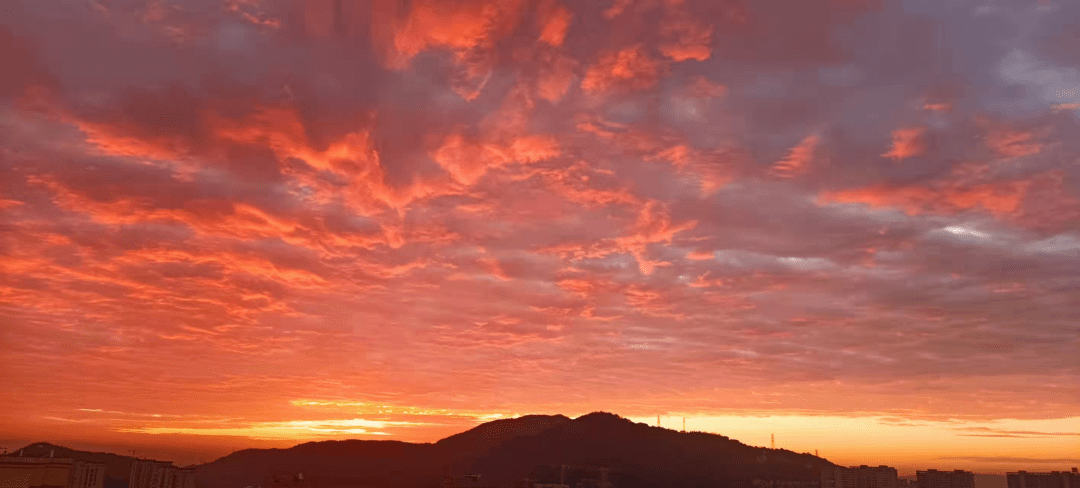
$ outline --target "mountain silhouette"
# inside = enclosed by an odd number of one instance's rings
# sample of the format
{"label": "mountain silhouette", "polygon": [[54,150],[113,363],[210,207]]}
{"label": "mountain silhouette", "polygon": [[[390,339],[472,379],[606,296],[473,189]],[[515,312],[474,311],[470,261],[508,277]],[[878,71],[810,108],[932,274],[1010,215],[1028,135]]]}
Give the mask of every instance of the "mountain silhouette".
{"label": "mountain silhouette", "polygon": [[250,449],[237,452],[196,468],[198,484],[205,488],[227,488],[265,486],[270,469],[300,471],[313,487],[340,488],[361,486],[431,488],[442,486],[442,466],[449,465],[454,475],[480,474],[483,486],[512,488],[520,485],[526,477],[537,479],[544,466],[570,465],[568,481],[595,478],[599,467],[607,468],[615,488],[662,487],[709,487],[738,488],[752,486],[754,478],[798,483],[813,481],[815,470],[836,465],[812,455],[749,446],[721,435],[697,432],[680,432],[633,422],[610,413],[596,412],[576,418],[536,415],[492,421],[434,443],[359,440],[312,442],[285,449]]}
{"label": "mountain silhouette", "polygon": [[[445,465],[456,475],[480,474],[483,487],[518,488],[527,477],[540,482],[559,482],[560,474],[569,485],[599,477],[599,468],[607,468],[607,476],[615,488],[750,488],[756,479],[791,482],[793,487],[813,480],[817,469],[836,465],[814,455],[749,446],[721,435],[698,432],[683,432],[637,423],[607,412],[595,412],[573,419],[560,415],[534,415],[492,421],[433,443],[413,443],[384,440],[348,440],[309,442],[285,449],[245,449],[196,467],[197,488],[220,488],[267,487],[270,472],[302,472],[310,488],[441,488]],[[27,447],[26,455],[47,455],[52,448],[57,456],[107,463],[107,476],[122,484],[105,488],[125,488],[133,458],[105,453],[88,453],[42,443]],[[560,473],[559,465],[568,467]]]}
{"label": "mountain silhouette", "polygon": [[463,455],[471,455],[482,454],[506,441],[515,437],[536,435],[550,428],[564,424],[572,420],[564,415],[529,415],[516,418],[502,419],[488,422],[469,430],[443,439],[435,443],[436,450],[450,454],[457,453]]}

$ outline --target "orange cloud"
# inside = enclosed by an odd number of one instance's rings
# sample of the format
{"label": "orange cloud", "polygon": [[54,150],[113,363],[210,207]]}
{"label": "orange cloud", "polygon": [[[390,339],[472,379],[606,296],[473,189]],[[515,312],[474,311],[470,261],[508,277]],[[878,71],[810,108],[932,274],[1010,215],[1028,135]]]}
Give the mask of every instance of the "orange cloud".
{"label": "orange cloud", "polygon": [[636,258],[643,274],[651,274],[654,268],[665,263],[650,260],[645,256],[648,244],[657,243],[671,243],[676,234],[696,227],[697,221],[690,221],[674,224],[665,208],[658,201],[648,201],[640,212],[637,220],[629,233],[615,240],[618,246]]}
{"label": "orange cloud", "polygon": [[471,141],[458,134],[452,134],[445,139],[442,145],[431,154],[432,159],[445,169],[458,182],[464,185],[471,185],[491,169],[503,166],[511,162],[511,157],[505,151],[495,147],[475,141]]}
{"label": "orange cloud", "polygon": [[910,157],[922,155],[926,150],[926,146],[924,138],[926,131],[925,127],[911,127],[909,128],[902,128],[894,130],[892,134],[892,145],[889,152],[882,154],[882,157],[890,158],[897,162]]}
{"label": "orange cloud", "polygon": [[281,21],[266,14],[266,13],[259,10],[261,0],[227,0],[224,7],[226,11],[237,14],[242,18],[253,25],[275,29],[281,27]]}
{"label": "orange cloud", "polygon": [[716,98],[724,96],[728,91],[726,86],[711,81],[704,76],[697,76],[694,80],[686,89],[686,95],[699,98]]}
{"label": "orange cloud", "polygon": [[408,61],[421,52],[430,48],[446,48],[458,51],[490,46],[514,27],[522,13],[522,1],[485,2],[420,0],[411,3],[411,10],[397,23],[393,38],[394,65]]}
{"label": "orange cloud", "polygon": [[991,130],[986,137],[986,145],[1004,157],[1021,157],[1039,153],[1042,149],[1042,144],[1034,140],[1034,134],[1027,132],[1004,130]]}
{"label": "orange cloud", "polygon": [[573,17],[571,12],[564,6],[555,0],[547,0],[540,4],[537,14],[537,22],[540,27],[540,32],[539,41],[554,46],[559,46],[563,44],[567,30]]}
{"label": "orange cloud", "polygon": [[609,181],[601,183],[602,180],[612,180],[612,172],[600,170],[591,167],[583,161],[579,161],[568,167],[555,169],[537,169],[522,176],[521,180],[539,176],[551,191],[570,201],[591,206],[604,206],[614,204],[638,204],[638,198],[625,186],[616,185]]}
{"label": "orange cloud", "polygon": [[510,146],[510,150],[514,156],[515,160],[529,163],[547,160],[556,157],[560,154],[560,150],[558,142],[554,137],[543,135],[527,135],[516,138]]}
{"label": "orange cloud", "polygon": [[604,10],[603,15],[606,19],[610,20],[619,15],[628,7],[633,3],[633,0],[612,0],[612,4],[608,8]]}
{"label": "orange cloud", "polygon": [[660,33],[670,40],[661,44],[659,49],[667,57],[676,62],[691,60],[704,61],[711,57],[711,48],[713,27],[706,24],[692,17],[690,13],[680,9],[671,13],[660,26]]}
{"label": "orange cloud", "polygon": [[649,57],[646,52],[644,44],[637,44],[616,52],[608,51],[602,53],[596,63],[586,73],[581,83],[581,87],[584,91],[592,93],[604,93],[617,90],[623,90],[636,91],[648,88],[656,84],[660,76],[663,67],[661,63]]}
{"label": "orange cloud", "polygon": [[927,110],[939,112],[946,112],[952,109],[952,105],[948,103],[934,102],[926,102],[923,107]]}
{"label": "orange cloud", "polygon": [[987,183],[971,185],[948,184],[935,187],[895,187],[879,186],[835,192],[825,192],[819,196],[819,201],[827,203],[861,203],[876,207],[898,207],[911,216],[923,213],[953,213],[964,210],[980,208],[999,216],[1012,215],[1017,211],[1031,182],[1022,180],[1002,183]]}
{"label": "orange cloud", "polygon": [[[456,64],[461,70],[457,79],[453,80],[452,89],[466,100],[474,100],[486,84],[494,65],[494,49],[497,42],[510,35],[519,23],[524,13],[525,2],[521,0],[510,0],[487,2],[471,1],[419,0],[411,3],[411,9],[403,16],[397,14],[393,1],[378,2],[373,20],[378,27],[375,34],[376,42],[382,45],[386,55],[386,65],[393,69],[404,69],[417,54],[429,49],[444,49],[450,51]],[[553,38],[558,32],[556,24],[546,33]]]}
{"label": "orange cloud", "polygon": [[459,134],[451,134],[445,138],[442,144],[431,153],[431,158],[447,171],[461,185],[472,185],[491,169],[503,167],[513,162],[530,163],[550,159],[560,154],[559,145],[553,137],[541,135],[528,135],[517,137],[507,146],[495,143],[488,143],[477,140],[470,140]]}
{"label": "orange cloud", "polygon": [[715,258],[714,253],[706,251],[692,251],[686,255],[686,258],[692,260],[710,260]]}
{"label": "orange cloud", "polygon": [[805,172],[808,166],[812,161],[819,142],[818,136],[810,135],[805,138],[798,144],[789,150],[787,157],[775,163],[770,172],[775,176],[783,178],[789,178]]}
{"label": "orange cloud", "polygon": [[542,58],[541,64],[536,82],[536,92],[539,97],[553,103],[558,101],[566,94],[573,82],[575,70],[578,64],[576,60],[560,53],[550,53]]}

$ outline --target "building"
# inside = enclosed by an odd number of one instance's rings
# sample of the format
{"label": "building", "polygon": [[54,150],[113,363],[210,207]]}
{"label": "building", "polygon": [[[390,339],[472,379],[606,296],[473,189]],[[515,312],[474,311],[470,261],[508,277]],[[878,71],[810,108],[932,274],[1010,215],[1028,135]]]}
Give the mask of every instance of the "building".
{"label": "building", "polygon": [[193,468],[185,468],[173,466],[172,462],[143,459],[133,460],[129,480],[129,488],[193,488],[195,475]]}
{"label": "building", "polygon": [[609,469],[605,467],[599,467],[597,472],[595,474],[595,478],[590,477],[581,480],[576,484],[576,488],[614,488],[614,485],[609,480]]}
{"label": "building", "polygon": [[270,472],[266,485],[269,488],[306,488],[309,486],[308,482],[305,478],[303,472],[299,471],[277,469]]}
{"label": "building", "polygon": [[75,460],[71,458],[55,458],[51,457],[38,458],[9,456],[0,458],[0,488],[103,488],[105,475],[105,464]]}
{"label": "building", "polygon": [[940,471],[933,469],[922,471],[916,471],[916,480],[917,488],[974,488],[974,473],[962,470],[946,471]]}
{"label": "building", "polygon": [[1007,478],[1008,488],[1080,488],[1080,474],[1075,466],[1071,471],[1033,472],[1020,471],[1007,473]]}
{"label": "building", "polygon": [[171,466],[167,469],[163,488],[194,488],[195,480],[195,472],[194,468],[188,467],[179,467]]}
{"label": "building", "polygon": [[564,465],[553,466],[547,465],[543,465],[537,467],[532,474],[533,476],[527,480],[527,484],[528,488],[571,488],[567,481],[567,473],[570,466]]}
{"label": "building", "polygon": [[898,474],[895,468],[884,466],[872,467],[863,465],[856,467],[848,467],[822,468],[820,474],[820,488],[899,488]]}

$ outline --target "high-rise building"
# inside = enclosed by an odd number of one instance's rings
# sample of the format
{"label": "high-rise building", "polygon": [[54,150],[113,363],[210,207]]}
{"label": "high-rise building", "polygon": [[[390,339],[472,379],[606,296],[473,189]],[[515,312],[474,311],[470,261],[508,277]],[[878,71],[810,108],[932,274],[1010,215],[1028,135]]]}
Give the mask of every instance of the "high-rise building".
{"label": "high-rise building", "polygon": [[822,468],[820,475],[820,488],[899,488],[898,475],[895,468],[884,466],[872,467],[863,465],[856,467],[850,467]]}
{"label": "high-rise building", "polygon": [[103,488],[105,472],[105,464],[75,460],[70,458],[57,458],[51,457],[38,458],[9,456],[11,457],[0,457],[0,488]]}
{"label": "high-rise building", "polygon": [[933,469],[922,471],[916,471],[917,488],[974,488],[974,473],[962,470],[946,471],[940,471]]}
{"label": "high-rise building", "polygon": [[1080,472],[1079,474],[1076,467],[1069,471],[1033,472],[1020,471],[1007,473],[1007,478],[1008,488],[1080,488]]}
{"label": "high-rise building", "polygon": [[133,460],[129,480],[129,488],[194,488],[194,468],[185,468],[173,466],[172,462],[143,459]]}

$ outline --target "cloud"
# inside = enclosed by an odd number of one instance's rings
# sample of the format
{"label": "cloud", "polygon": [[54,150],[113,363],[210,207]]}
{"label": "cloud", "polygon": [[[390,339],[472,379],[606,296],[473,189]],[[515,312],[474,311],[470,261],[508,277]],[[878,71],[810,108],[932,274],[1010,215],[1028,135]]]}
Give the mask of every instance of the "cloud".
{"label": "cloud", "polygon": [[925,128],[919,127],[895,129],[892,135],[892,145],[890,151],[882,155],[882,157],[890,158],[897,162],[915,156],[922,155],[926,149],[924,139],[926,131]]}
{"label": "cloud", "polygon": [[1051,432],[1029,431],[1015,430],[997,429],[986,427],[965,427],[956,429],[957,430],[965,433],[959,434],[965,436],[988,437],[1013,437],[1020,438],[1064,436],[1080,436],[1080,433],[1068,432]]}
{"label": "cloud", "polygon": [[1049,451],[1071,431],[1056,424],[986,424],[986,429],[952,430],[929,420],[1054,419],[1074,415],[1075,353],[1080,196],[1076,115],[1069,111],[1069,4],[1054,15],[1021,9],[1001,16],[930,2],[621,0],[588,4],[556,1],[199,1],[189,2],[94,2],[73,11],[43,2],[19,2],[0,23],[0,112],[0,317],[5,326],[3,394],[16,410],[40,414],[3,423],[25,433],[60,425],[88,438],[133,439],[145,435],[330,439],[354,434],[431,441],[502,413],[586,411],[601,403],[616,411],[694,410],[868,416],[875,429],[939,428],[950,439],[976,435],[1005,451],[1018,439]]}
{"label": "cloud", "polygon": [[790,149],[787,156],[773,165],[771,172],[774,175],[783,178],[789,178],[797,175],[807,170],[807,166],[814,160],[814,153],[819,141],[817,136],[812,135],[806,137],[798,144]]}
{"label": "cloud", "polygon": [[638,44],[615,51],[602,52],[596,61],[586,72],[581,82],[582,91],[596,93],[604,93],[620,90],[636,91],[648,88],[656,84],[663,68],[662,63],[654,59],[646,52],[644,45]]}
{"label": "cloud", "polygon": [[951,456],[949,457],[940,457],[935,459],[954,461],[981,462],[986,462],[1002,464],[1052,464],[1073,463],[1080,462],[1080,459],[1068,458],[1031,458],[1027,457],[987,456],[965,456],[963,457]]}

